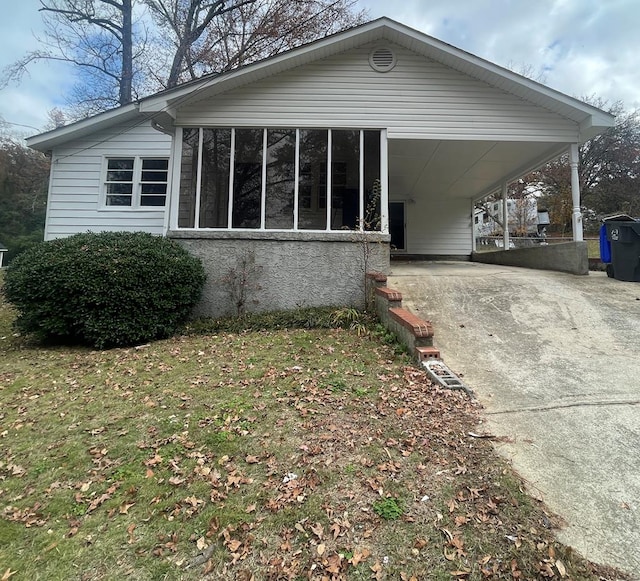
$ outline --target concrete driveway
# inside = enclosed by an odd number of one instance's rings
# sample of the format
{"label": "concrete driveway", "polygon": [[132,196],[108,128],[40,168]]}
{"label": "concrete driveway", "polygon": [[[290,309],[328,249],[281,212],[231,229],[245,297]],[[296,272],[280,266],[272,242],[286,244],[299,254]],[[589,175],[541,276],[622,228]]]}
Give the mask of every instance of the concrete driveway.
{"label": "concrete driveway", "polygon": [[471,263],[441,262],[406,263],[393,263],[388,285],[402,291],[405,307],[434,323],[435,343],[449,367],[460,374],[486,408],[484,430],[509,440],[496,445],[529,484],[530,491],[568,523],[558,536],[560,540],[596,562],[617,566],[640,579],[640,283],[619,282],[599,272],[584,276]]}

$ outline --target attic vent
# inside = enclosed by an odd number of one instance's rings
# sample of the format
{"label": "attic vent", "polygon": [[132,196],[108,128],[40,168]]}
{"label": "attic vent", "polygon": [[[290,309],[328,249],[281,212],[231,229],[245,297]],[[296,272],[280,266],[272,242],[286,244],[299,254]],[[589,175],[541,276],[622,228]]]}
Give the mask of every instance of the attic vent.
{"label": "attic vent", "polygon": [[377,48],[370,53],[369,60],[371,67],[378,72],[387,72],[393,69],[396,63],[396,57],[393,51],[388,48]]}

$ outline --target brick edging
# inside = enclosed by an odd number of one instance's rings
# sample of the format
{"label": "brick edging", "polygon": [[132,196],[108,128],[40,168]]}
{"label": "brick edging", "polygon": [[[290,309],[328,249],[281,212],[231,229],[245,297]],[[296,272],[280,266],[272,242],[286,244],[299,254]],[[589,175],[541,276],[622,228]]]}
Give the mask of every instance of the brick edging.
{"label": "brick edging", "polygon": [[392,318],[404,327],[410,330],[415,337],[433,337],[433,329],[431,323],[424,320],[403,308],[390,308],[389,311]]}
{"label": "brick edging", "polygon": [[431,322],[419,317],[402,307],[402,294],[395,289],[386,286],[387,279],[386,275],[376,272],[369,272],[366,277],[374,283],[374,291],[375,307],[379,320],[386,328],[394,333],[398,338],[419,361],[423,361],[428,358],[440,358],[439,351],[433,347],[434,330]]}

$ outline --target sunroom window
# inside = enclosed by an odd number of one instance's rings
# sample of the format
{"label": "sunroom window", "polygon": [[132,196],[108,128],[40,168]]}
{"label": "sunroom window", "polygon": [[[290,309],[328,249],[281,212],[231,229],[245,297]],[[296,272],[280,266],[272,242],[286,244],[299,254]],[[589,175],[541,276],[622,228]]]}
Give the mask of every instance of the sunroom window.
{"label": "sunroom window", "polygon": [[380,145],[381,131],[367,130],[220,128],[183,128],[178,228],[288,230],[380,230]]}

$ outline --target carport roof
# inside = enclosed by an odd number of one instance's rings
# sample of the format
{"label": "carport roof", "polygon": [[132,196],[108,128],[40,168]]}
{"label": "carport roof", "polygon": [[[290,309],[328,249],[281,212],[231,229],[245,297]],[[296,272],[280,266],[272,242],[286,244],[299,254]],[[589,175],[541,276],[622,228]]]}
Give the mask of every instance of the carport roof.
{"label": "carport roof", "polygon": [[173,116],[175,109],[188,105],[192,100],[210,97],[311,62],[378,40],[388,40],[417,53],[569,119],[579,125],[581,141],[586,141],[614,124],[614,116],[586,103],[555,90],[388,18],[384,17],[338,33],[269,58],[222,74],[209,75],[176,88],[163,91],[134,103],[103,113],[77,123],[29,138],[27,142],[29,146],[42,151],[115,124],[135,119]]}

